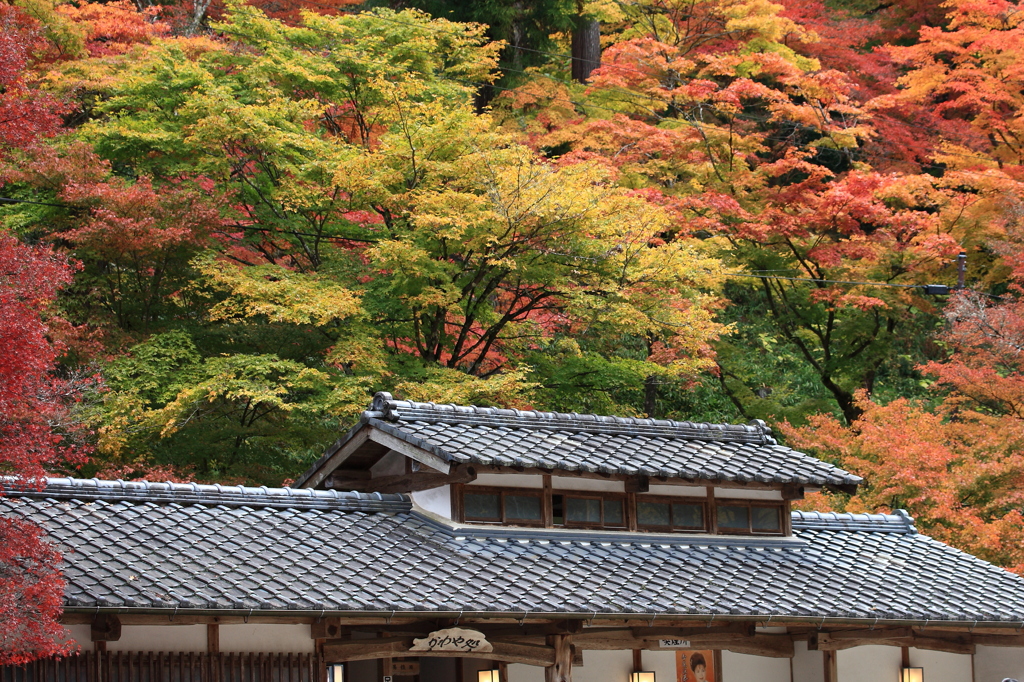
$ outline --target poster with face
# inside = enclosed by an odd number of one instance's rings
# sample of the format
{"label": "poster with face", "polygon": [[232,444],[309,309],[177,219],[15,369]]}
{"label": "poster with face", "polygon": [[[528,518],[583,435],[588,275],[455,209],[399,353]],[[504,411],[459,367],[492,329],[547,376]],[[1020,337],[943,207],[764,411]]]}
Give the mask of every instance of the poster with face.
{"label": "poster with face", "polygon": [[677,670],[677,682],[718,682],[718,672],[715,668],[715,656],[713,650],[678,650],[676,658]]}

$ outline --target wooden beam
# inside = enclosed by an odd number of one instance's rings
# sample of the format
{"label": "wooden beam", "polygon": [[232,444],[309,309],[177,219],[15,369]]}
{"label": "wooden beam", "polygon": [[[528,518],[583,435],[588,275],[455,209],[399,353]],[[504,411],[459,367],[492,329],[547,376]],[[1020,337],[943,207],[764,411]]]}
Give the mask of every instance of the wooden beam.
{"label": "wooden beam", "polygon": [[90,633],[92,642],[114,642],[119,641],[121,634],[121,629],[122,625],[118,616],[111,614],[101,614],[95,616],[91,623]]}
{"label": "wooden beam", "polygon": [[[327,640],[323,645],[324,654],[328,659],[339,662],[385,658],[408,655],[414,638],[390,637],[374,639],[352,640]],[[549,666],[555,663],[555,650],[549,646],[540,646],[509,641],[491,641],[493,651],[485,654],[478,652],[430,652],[416,651],[415,656],[477,658],[484,657],[508,663],[520,663],[539,666]]]}
{"label": "wooden beam", "polygon": [[780,634],[760,634],[748,639],[731,639],[721,640],[721,645],[705,647],[707,648],[727,650],[736,653],[777,658],[793,658],[795,654],[793,640],[788,635]]}
{"label": "wooden beam", "polygon": [[[626,481],[637,478],[635,475],[617,474],[607,474],[596,472],[575,471],[522,467],[506,467],[491,465],[487,466],[479,465],[478,473],[494,473],[498,474],[509,473],[522,473],[534,475],[548,475],[553,474],[561,478],[580,478],[607,481]],[[752,490],[780,491],[783,484],[768,484],[756,482],[746,482],[700,479],[652,477],[657,484],[663,485],[697,486],[710,485],[723,488],[730,488]]]}
{"label": "wooden beam", "polygon": [[755,635],[755,625],[751,622],[738,622],[720,625],[710,626],[676,627],[631,627],[632,636],[639,638],[654,639],[687,639],[703,637],[722,639],[732,636],[739,637],[751,637]]}
{"label": "wooden beam", "polygon": [[339,468],[334,470],[327,479],[342,480],[361,481],[370,479],[372,475],[371,471],[367,469],[343,469]]}
{"label": "wooden beam", "polygon": [[[743,636],[728,632],[724,636],[708,635],[691,635],[684,638],[689,640],[693,648],[704,649],[723,649],[740,653],[779,658],[791,658],[795,654],[792,638],[785,634],[758,634],[751,636]],[[586,632],[573,636],[573,643],[578,648],[586,650],[661,650],[660,639],[681,639],[675,636],[652,636],[636,637],[629,633],[617,634],[612,632],[594,633]]]}
{"label": "wooden beam", "polygon": [[781,491],[783,500],[799,500],[804,499],[805,493],[805,488],[803,485],[793,484],[783,484]]}
{"label": "wooden beam", "polygon": [[553,649],[554,659],[552,663],[545,667],[545,682],[571,682],[571,672],[573,657],[572,635],[550,635],[547,639],[549,647]]}
{"label": "wooden beam", "polygon": [[645,493],[649,491],[650,487],[650,481],[648,476],[642,475],[638,475],[627,478],[624,483],[625,492],[630,493]]}
{"label": "wooden beam", "polygon": [[[490,641],[505,639],[513,639],[520,641],[536,637],[542,644],[545,636],[555,634],[570,634],[582,632],[584,620],[561,620],[547,623],[530,623],[526,625],[474,623],[472,629],[479,631]],[[405,625],[382,626],[369,624],[364,626],[352,625],[341,626],[340,634],[331,634],[330,639],[353,633],[376,633],[383,632],[393,637],[421,637],[439,629],[438,621],[434,619]],[[615,632],[629,633],[629,628],[614,628]]]}
{"label": "wooden beam", "polygon": [[377,429],[372,429],[369,435],[370,440],[385,446],[399,453],[446,475],[450,473],[450,465],[444,459],[411,444],[401,439]]}
{"label": "wooden beam", "polygon": [[329,617],[316,620],[310,624],[310,635],[312,639],[329,639],[340,638],[344,632],[338,618]]}
{"label": "wooden beam", "polygon": [[213,623],[207,625],[207,653],[220,653],[219,630],[219,624]]}
{"label": "wooden beam", "polygon": [[976,649],[970,635],[954,635],[940,638],[923,636],[915,633],[910,636],[899,636],[902,632],[896,631],[885,637],[886,631],[882,630],[880,635],[865,636],[859,637],[850,636],[835,638],[832,633],[824,632],[811,635],[808,641],[808,648],[824,651],[834,651],[869,645],[907,647],[963,654],[972,654]]}
{"label": "wooden beam", "polygon": [[334,489],[353,490],[364,492],[403,493],[436,488],[445,485],[471,482],[477,479],[474,468],[463,465],[456,465],[451,468],[451,473],[446,475],[428,470],[424,472],[398,474],[361,479],[349,479],[341,480],[334,478],[327,478],[327,486]]}
{"label": "wooden beam", "polygon": [[316,488],[323,482],[325,478],[341,465],[346,459],[366,442],[370,431],[370,427],[364,427],[351,436],[347,442],[337,441],[327,450],[330,454],[328,458],[309,479],[304,482],[304,487]]}

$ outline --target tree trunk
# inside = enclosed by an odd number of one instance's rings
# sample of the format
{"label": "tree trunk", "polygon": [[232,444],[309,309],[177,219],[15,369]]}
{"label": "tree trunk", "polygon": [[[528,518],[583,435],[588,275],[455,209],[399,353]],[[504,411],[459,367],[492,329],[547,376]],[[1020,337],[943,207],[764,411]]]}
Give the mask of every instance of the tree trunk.
{"label": "tree trunk", "polygon": [[200,28],[208,10],[212,0],[194,0],[192,15],[189,24],[186,29],[185,35],[190,36],[194,35]]}
{"label": "tree trunk", "polygon": [[650,375],[646,377],[644,384],[644,410],[647,417],[652,419],[657,418],[658,385],[660,378],[656,375]]}
{"label": "tree trunk", "polygon": [[572,38],[572,60],[571,64],[572,78],[578,82],[585,83],[595,69],[599,68],[601,64],[600,27],[599,21],[581,16],[577,18]]}

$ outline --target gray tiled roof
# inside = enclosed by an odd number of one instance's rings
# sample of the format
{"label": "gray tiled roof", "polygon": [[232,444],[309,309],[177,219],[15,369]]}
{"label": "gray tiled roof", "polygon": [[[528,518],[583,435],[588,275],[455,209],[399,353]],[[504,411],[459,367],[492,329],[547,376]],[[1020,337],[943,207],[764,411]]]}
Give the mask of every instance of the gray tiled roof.
{"label": "gray tiled roof", "polygon": [[[392,399],[389,394],[379,393],[350,436],[364,426],[374,427],[453,463],[531,468],[612,475],[616,474],[709,481],[847,487],[859,485],[862,479],[832,465],[776,443],[765,423],[757,421],[742,426],[580,414],[571,414],[411,402]],[[328,461],[329,452],[296,482],[302,486]]]}
{"label": "gray tiled roof", "polygon": [[163,484],[141,484],[53,479],[43,492],[11,492],[0,500],[0,514],[28,517],[44,526],[66,557],[67,607],[86,609],[99,607],[317,612],[506,612],[511,613],[768,615],[813,618],[1024,622],[1024,579],[919,534],[908,516],[793,513],[794,538],[737,538],[453,526],[414,512],[404,496]]}

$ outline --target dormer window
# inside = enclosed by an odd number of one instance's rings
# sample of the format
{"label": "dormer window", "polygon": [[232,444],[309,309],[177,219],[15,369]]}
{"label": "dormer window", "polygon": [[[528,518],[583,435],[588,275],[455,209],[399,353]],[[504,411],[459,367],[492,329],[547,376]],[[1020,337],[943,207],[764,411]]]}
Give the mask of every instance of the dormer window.
{"label": "dormer window", "polygon": [[409,494],[416,510],[459,523],[522,527],[658,533],[763,536],[790,535],[789,501],[802,498],[806,489],[853,493],[862,479],[778,443],[764,422],[736,425],[424,403],[399,400],[379,392],[357,425],[338,441],[298,480],[296,485],[350,491]]}
{"label": "dormer window", "polygon": [[532,491],[470,488],[464,492],[463,505],[465,520],[469,522],[527,526],[544,525],[542,498],[541,493]]}
{"label": "dormer window", "polygon": [[706,508],[706,503],[702,500],[681,500],[670,498],[642,498],[637,500],[637,524],[640,529],[665,532],[680,531],[706,532],[708,528]]}
{"label": "dormer window", "polygon": [[552,525],[573,528],[599,528],[626,529],[625,504],[624,496],[572,493],[552,494]]}
{"label": "dormer window", "polygon": [[781,533],[782,529],[781,509],[776,505],[755,504],[748,502],[731,500],[727,503],[721,502],[717,508],[718,528],[722,531],[734,533],[765,534]]}
{"label": "dormer window", "polygon": [[785,501],[776,502],[727,498],[722,499],[624,493],[512,488],[474,485],[460,486],[452,488],[453,508],[463,510],[454,519],[465,523],[515,526],[617,530],[665,533],[716,533],[722,535],[784,535],[786,530],[782,520],[788,509]]}

